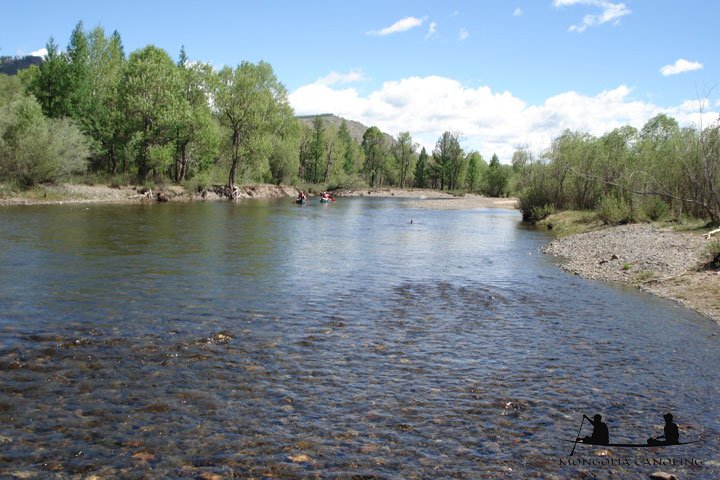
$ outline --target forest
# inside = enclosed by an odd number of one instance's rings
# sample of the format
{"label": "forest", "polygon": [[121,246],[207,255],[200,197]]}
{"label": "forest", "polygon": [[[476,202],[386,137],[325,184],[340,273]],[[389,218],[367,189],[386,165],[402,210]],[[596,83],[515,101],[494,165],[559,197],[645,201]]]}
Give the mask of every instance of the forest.
{"label": "forest", "polygon": [[79,21],[63,51],[51,37],[44,62],[21,69],[15,76],[0,75],[0,182],[21,189],[48,182],[67,181],[114,184],[178,184],[194,191],[217,185],[260,183],[292,184],[310,190],[345,188],[412,187],[439,189],[457,193],[473,192],[491,196],[517,196],[525,221],[536,221],[555,211],[565,209],[594,210],[606,224],[689,216],[720,225],[720,126],[715,118],[706,126],[682,126],[664,113],[649,120],[640,130],[627,125],[598,137],[579,131],[563,131],[545,152],[537,153],[518,147],[508,165],[492,154],[489,162],[478,152],[463,149],[461,132],[444,131],[431,152],[419,147],[407,130],[390,137],[372,125],[358,138],[351,135],[346,121],[334,125],[324,114],[302,122],[290,107],[287,91],[267,62],[245,62],[217,70],[207,63],[190,61],[183,46],[175,60],[166,51],[151,45],[126,54],[118,31],[108,35],[101,26],[87,31]]}

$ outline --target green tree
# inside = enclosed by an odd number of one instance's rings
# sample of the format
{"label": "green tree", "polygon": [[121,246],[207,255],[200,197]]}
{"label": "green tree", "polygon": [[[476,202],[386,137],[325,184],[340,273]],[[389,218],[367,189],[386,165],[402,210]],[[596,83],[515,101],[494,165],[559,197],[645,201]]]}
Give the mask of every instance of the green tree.
{"label": "green tree", "polygon": [[84,132],[94,140],[94,155],[92,160],[94,169],[116,173],[125,142],[125,123],[119,107],[119,91],[122,80],[125,57],[120,34],[116,31],[107,38],[102,27],[97,27],[88,34],[88,63],[89,89],[86,100],[86,113],[78,119]]}
{"label": "green tree", "polygon": [[338,130],[339,153],[338,154],[342,163],[343,171],[348,175],[353,175],[357,173],[359,169],[361,158],[361,153],[356,141],[351,136],[345,120],[343,120]]}
{"label": "green tree", "polygon": [[463,152],[459,142],[459,135],[445,131],[437,141],[433,154],[433,157],[438,167],[439,171],[440,189],[448,188],[453,190],[459,187],[458,182],[464,158]]}
{"label": "green tree", "polygon": [[273,182],[278,184],[283,183],[292,183],[298,174],[300,163],[299,149],[300,145],[301,133],[300,122],[293,116],[285,115],[280,125],[276,130],[273,139],[272,153],[270,157],[270,169]]}
{"label": "green tree", "polygon": [[404,188],[415,161],[417,145],[413,143],[412,138],[409,132],[401,132],[397,137],[397,143],[395,147],[395,155],[399,168],[399,187]]}
{"label": "green tree", "polygon": [[0,180],[12,181],[24,187],[31,186],[40,182],[62,180],[72,174],[84,172],[89,150],[84,136],[67,118],[51,119],[45,117],[39,104],[33,96],[24,94],[20,85],[19,79],[0,75]]}
{"label": "green tree", "polygon": [[184,101],[180,102],[173,133],[175,148],[173,175],[174,181],[178,183],[183,182],[189,175],[207,169],[219,152],[220,135],[218,125],[210,108],[209,94],[213,88],[215,79],[213,69],[209,64],[197,63],[189,63],[183,47],[178,67],[183,86],[182,95]]}
{"label": "green tree", "polygon": [[500,163],[499,159],[496,154],[493,154],[487,170],[486,187],[486,194],[493,197],[499,197],[504,195],[507,184],[509,173]]}
{"label": "green tree", "polygon": [[313,183],[319,183],[321,180],[324,181],[322,177],[322,167],[326,152],[326,147],[325,134],[326,126],[322,116],[317,116],[313,118],[312,125],[312,133],[313,133],[309,151],[310,155],[309,181]]}
{"label": "green tree", "polygon": [[69,83],[67,87],[69,99],[69,110],[66,114],[79,123],[83,131],[87,132],[88,128],[84,126],[89,122],[92,115],[91,107],[93,92],[90,67],[90,49],[88,39],[83,29],[83,22],[79,21],[72,32],[66,53],[68,63]]}
{"label": "green tree", "polygon": [[365,158],[364,173],[367,180],[369,181],[370,187],[374,187],[380,183],[386,156],[386,145],[384,135],[377,127],[373,126],[366,130],[363,136],[362,147],[365,154]]}
{"label": "green tree", "polygon": [[476,150],[467,154],[467,165],[466,188],[472,192],[478,190],[487,168],[487,164],[480,154]]}
{"label": "green tree", "polygon": [[31,78],[29,89],[38,101],[44,114],[52,118],[58,118],[68,115],[71,110],[70,104],[71,84],[71,75],[70,66],[66,56],[60,50],[52,36],[46,45],[47,53],[45,60],[38,68],[38,73]]}
{"label": "green tree", "polygon": [[174,151],[174,135],[178,121],[183,110],[187,108],[187,101],[183,96],[183,83],[175,64],[165,51],[153,46],[148,46],[131,54],[128,60],[120,90],[120,104],[128,131],[129,149],[135,155],[138,177],[143,181],[152,170],[158,173],[164,172],[172,164]]}
{"label": "green tree", "polygon": [[215,95],[215,104],[220,122],[226,129],[227,133],[230,167],[227,186],[234,187],[238,174],[245,179],[269,169],[268,158],[272,151],[272,135],[286,116],[292,116],[293,112],[289,104],[285,87],[277,80],[270,65],[264,62],[254,64],[244,61],[240,66],[233,68],[226,67],[218,73],[219,80]]}
{"label": "green tree", "polygon": [[428,156],[426,149],[423,146],[418,157],[418,160],[415,166],[414,175],[414,183],[415,187],[420,188],[427,188],[428,184],[427,166]]}

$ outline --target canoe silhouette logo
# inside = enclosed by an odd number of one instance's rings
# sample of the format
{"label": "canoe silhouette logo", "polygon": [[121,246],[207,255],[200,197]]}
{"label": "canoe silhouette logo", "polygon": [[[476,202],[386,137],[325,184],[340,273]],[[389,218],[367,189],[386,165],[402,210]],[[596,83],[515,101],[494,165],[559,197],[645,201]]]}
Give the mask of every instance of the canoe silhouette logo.
{"label": "canoe silhouette logo", "polygon": [[[574,443],[570,456],[572,456],[578,444],[594,445],[598,446],[636,448],[661,447],[665,447],[695,443],[699,443],[699,440],[686,441],[682,442],[680,440],[679,428],[673,420],[673,416],[670,412],[662,416],[665,422],[662,435],[648,438],[645,443],[611,443],[608,426],[602,420],[602,416],[599,414],[594,415],[592,419],[584,414],[575,440],[568,440]],[[586,419],[592,427],[592,433],[584,437],[581,437],[582,432]]]}

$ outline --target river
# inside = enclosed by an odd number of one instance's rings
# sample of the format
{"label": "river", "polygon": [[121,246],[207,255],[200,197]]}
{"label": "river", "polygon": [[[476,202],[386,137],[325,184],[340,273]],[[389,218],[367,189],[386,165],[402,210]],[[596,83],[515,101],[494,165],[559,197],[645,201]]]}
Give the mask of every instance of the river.
{"label": "river", "polygon": [[[687,478],[720,478],[720,347],[720,325],[671,303],[630,289],[570,276],[539,251],[550,237],[521,223],[518,211],[501,209],[452,211],[411,209],[400,199],[344,198],[327,205],[297,206],[285,200],[137,205],[72,205],[0,208],[0,478],[213,478],[387,478],[644,478],[659,469]],[[700,442],[672,447],[633,449],[579,445],[569,457],[583,415],[603,414],[613,443],[641,443],[662,433],[666,412],[673,412],[682,440]],[[581,435],[589,435],[592,429],[585,420]]]}

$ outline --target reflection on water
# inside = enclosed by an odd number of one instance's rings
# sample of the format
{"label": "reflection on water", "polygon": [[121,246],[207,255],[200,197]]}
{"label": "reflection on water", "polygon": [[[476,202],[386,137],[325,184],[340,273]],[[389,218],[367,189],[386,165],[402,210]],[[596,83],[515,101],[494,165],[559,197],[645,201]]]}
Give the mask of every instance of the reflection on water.
{"label": "reflection on water", "polygon": [[[569,276],[538,252],[546,237],[520,225],[516,211],[432,211],[405,209],[399,200],[362,198],[305,208],[281,201],[113,206],[7,208],[0,211],[0,476],[55,477],[195,478],[206,472],[242,478],[403,478],[646,477],[658,466],[569,466],[565,463],[583,413],[602,413],[613,442],[638,442],[662,431],[662,414],[672,410],[684,439],[703,438],[703,443],[641,452],[612,451],[613,458],[696,458],[705,465],[663,468],[689,478],[716,478],[720,473],[718,396],[720,352],[716,325],[667,302],[629,291]],[[601,449],[579,445],[574,457],[591,458]]]}

